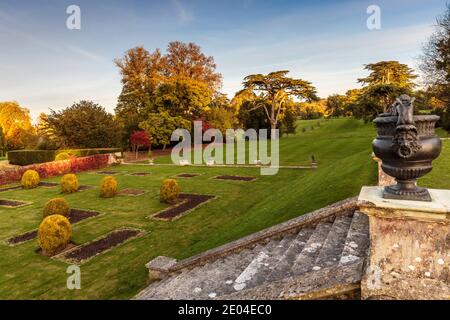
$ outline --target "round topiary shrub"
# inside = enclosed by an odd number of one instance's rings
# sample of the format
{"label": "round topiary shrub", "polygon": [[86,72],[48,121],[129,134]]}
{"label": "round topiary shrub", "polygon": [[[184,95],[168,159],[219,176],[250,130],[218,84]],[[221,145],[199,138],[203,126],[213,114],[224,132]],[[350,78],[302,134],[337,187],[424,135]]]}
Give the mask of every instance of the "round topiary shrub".
{"label": "round topiary shrub", "polygon": [[27,170],[22,176],[21,181],[21,186],[22,184],[23,188],[28,189],[36,188],[39,184],[40,180],[39,173],[34,170]]}
{"label": "round topiary shrub", "polygon": [[61,152],[63,153],[59,153],[55,158],[55,161],[60,161],[67,160],[71,158],[70,154],[69,154],[65,152]]}
{"label": "round topiary shrub", "polygon": [[70,212],[70,208],[68,203],[67,202],[64,198],[56,198],[49,200],[45,205],[43,211],[43,216],[44,218],[51,215],[61,215],[67,217],[69,217]]}
{"label": "round topiary shrub", "polygon": [[114,197],[117,193],[117,188],[118,184],[115,178],[111,176],[107,176],[102,179],[100,187],[100,196],[103,198],[110,198]]}
{"label": "round topiary shrub", "polygon": [[160,189],[160,201],[166,203],[172,204],[176,202],[178,198],[180,191],[180,190],[179,186],[176,180],[172,179],[167,179],[165,180],[164,180]]}
{"label": "round topiary shrub", "polygon": [[45,255],[53,255],[64,249],[69,243],[72,233],[72,227],[68,219],[61,215],[52,215],[45,218],[40,225],[38,231],[38,240],[39,244]]}
{"label": "round topiary shrub", "polygon": [[63,193],[73,193],[79,190],[79,183],[77,178],[75,174],[67,174],[63,176],[60,183],[61,187]]}

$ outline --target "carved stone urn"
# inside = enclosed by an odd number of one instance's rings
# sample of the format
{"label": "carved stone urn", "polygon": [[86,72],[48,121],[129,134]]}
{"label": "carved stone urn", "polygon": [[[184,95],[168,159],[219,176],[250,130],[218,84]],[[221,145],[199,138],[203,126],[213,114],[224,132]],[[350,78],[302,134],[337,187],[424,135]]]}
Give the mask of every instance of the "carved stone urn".
{"label": "carved stone urn", "polygon": [[432,169],[432,161],[438,157],[441,151],[441,139],[435,135],[435,125],[439,118],[437,115],[414,115],[413,98],[406,95],[401,95],[391,107],[390,111],[382,114],[374,120],[378,134],[377,138],[373,142],[373,150],[376,156],[382,160],[382,168],[384,172],[396,179],[397,184],[385,187],[383,197],[389,199],[393,199],[423,201],[432,201],[428,190],[417,186],[416,180],[430,172]]}

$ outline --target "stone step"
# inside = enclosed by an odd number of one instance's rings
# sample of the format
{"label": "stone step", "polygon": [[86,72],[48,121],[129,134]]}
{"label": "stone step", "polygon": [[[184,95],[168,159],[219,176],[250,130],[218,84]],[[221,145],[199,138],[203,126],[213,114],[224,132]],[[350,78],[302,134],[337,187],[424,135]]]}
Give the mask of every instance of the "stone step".
{"label": "stone step", "polygon": [[213,262],[209,264],[195,268],[191,273],[187,273],[184,277],[180,278],[175,282],[169,284],[165,291],[165,295],[167,299],[193,299],[197,292],[197,288],[199,283],[205,279],[205,277],[211,276],[217,268],[225,262],[221,259],[218,259]]}
{"label": "stone step", "polygon": [[340,260],[339,264],[342,265],[348,264],[354,262],[359,259],[365,258],[367,255],[367,251],[370,243],[369,234],[369,226],[368,217],[364,214],[358,211],[355,211],[352,220],[347,236],[342,254]]}
{"label": "stone step", "polygon": [[187,298],[186,295],[177,296],[178,299],[206,299],[215,298],[218,294],[216,291],[228,289],[228,293],[233,291],[232,283],[225,283],[225,287],[216,281],[220,276],[230,278],[230,280],[234,280],[251,262],[258,253],[264,250],[269,250],[277,244],[277,241],[271,241],[266,245],[258,245],[251,250],[225,257],[224,259],[216,264],[214,264],[210,267],[201,271],[201,275],[197,277],[191,282],[186,284],[190,291],[186,290],[189,295]]}
{"label": "stone step", "polygon": [[246,285],[246,289],[263,284],[270,278],[270,276],[277,265],[279,261],[280,256],[282,256],[287,250],[295,239],[296,235],[294,234],[286,235],[275,248],[268,253],[269,257],[254,276],[248,281]]}
{"label": "stone step", "polygon": [[254,253],[250,250],[247,249],[240,252],[232,259],[227,259],[224,264],[214,270],[214,272],[197,286],[197,294],[194,299],[212,299],[224,294],[232,293],[234,290],[233,286],[234,280],[247,266],[254,258]]}
{"label": "stone step", "polygon": [[326,240],[317,257],[314,264],[315,269],[328,267],[339,264],[340,259],[344,248],[347,236],[352,220],[352,216],[348,216],[353,213],[348,211],[348,214],[337,216],[334,221]]}
{"label": "stone step", "polygon": [[294,263],[296,258],[300,253],[303,249],[310,237],[314,233],[315,228],[305,228],[300,230],[295,239],[291,243],[288,249],[280,256],[278,261],[275,265],[273,272],[268,276],[268,280],[272,280],[273,281],[288,277],[292,275],[292,267]]}
{"label": "stone step", "polygon": [[328,235],[331,229],[333,222],[323,221],[318,223],[314,231],[308,240],[301,252],[297,257],[292,267],[292,273],[296,275],[304,273],[309,271],[313,269],[315,260],[319,254]]}
{"label": "stone step", "polygon": [[266,264],[271,253],[279,244],[281,242],[278,240],[271,240],[268,244],[264,246],[262,250],[253,250],[254,254],[252,261],[248,265],[237,277],[234,282],[233,287],[235,291],[240,291],[246,288],[249,282],[259,271]]}

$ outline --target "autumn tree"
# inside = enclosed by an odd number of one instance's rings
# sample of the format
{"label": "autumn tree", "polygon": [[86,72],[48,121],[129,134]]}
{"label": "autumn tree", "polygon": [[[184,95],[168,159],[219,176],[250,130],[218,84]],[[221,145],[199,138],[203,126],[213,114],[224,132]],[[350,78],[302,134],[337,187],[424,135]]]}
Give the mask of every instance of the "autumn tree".
{"label": "autumn tree", "polygon": [[251,91],[256,95],[257,99],[255,102],[255,109],[260,108],[264,110],[272,129],[276,129],[281,115],[285,112],[286,101],[293,96],[300,100],[312,101],[317,99],[316,93],[316,89],[312,86],[310,82],[300,79],[290,78],[286,76],[289,71],[277,71],[265,75],[261,74],[249,75],[244,80],[244,89]]}
{"label": "autumn tree", "polygon": [[139,130],[139,124],[146,119],[147,115],[167,110],[173,116],[182,116],[192,120],[208,109],[208,105],[212,100],[214,95],[221,86],[221,75],[217,72],[213,57],[207,56],[201,52],[201,48],[193,43],[177,42],[170,42],[164,55],[157,49],[152,54],[142,47],[137,47],[127,51],[122,58],[115,60],[115,64],[119,68],[122,78],[122,92],[118,99],[116,110],[117,119],[123,130],[124,143],[128,143],[128,138],[132,132]]}
{"label": "autumn tree", "polygon": [[149,136],[147,132],[145,131],[136,131],[131,135],[130,139],[130,143],[134,152],[135,152],[136,159],[138,158],[138,154],[139,148],[144,147],[151,147],[151,141]]}
{"label": "autumn tree", "polygon": [[155,113],[150,113],[146,116],[146,120],[140,123],[140,128],[146,131],[151,138],[153,144],[163,146],[164,150],[170,143],[170,139],[173,132],[177,129],[184,129],[191,130],[191,123],[187,120],[182,117],[178,116],[171,116],[169,112],[165,111]]}
{"label": "autumn tree", "polygon": [[[152,100],[158,87],[165,78],[165,59],[158,49],[151,54],[144,47],[136,47],[127,51],[123,57],[114,61],[119,70],[122,77],[122,91],[118,99],[118,103],[115,110],[117,121],[122,126],[124,140],[127,140],[132,132],[139,130],[139,123],[142,121],[144,112],[149,112],[148,109],[152,107]],[[129,141],[122,141],[125,143]]]}
{"label": "autumn tree", "polygon": [[29,114],[29,110],[20,106],[17,102],[0,102],[0,126],[2,127],[8,150],[21,149],[25,148],[34,140],[34,129],[31,123],[31,119]]}
{"label": "autumn tree", "polygon": [[65,147],[82,148],[97,148],[116,147],[118,143],[118,126],[111,114],[107,113],[103,107],[91,101],[85,101],[83,100],[61,111],[56,111],[52,110],[48,116],[48,122],[49,126],[61,140]]}
{"label": "autumn tree", "polygon": [[440,123],[447,131],[450,131],[450,44],[450,3],[447,3],[445,13],[437,18],[437,22],[435,27],[435,31],[423,49],[420,68],[424,76],[425,83],[429,92],[431,92],[436,100],[436,105],[435,112],[441,116]]}
{"label": "autumn tree", "polygon": [[207,56],[201,52],[201,48],[194,43],[184,43],[177,41],[168,44],[166,59],[166,73],[169,78],[185,78],[203,83],[213,92],[217,91],[220,87],[222,78],[220,74],[216,70],[216,65],[212,56]]}
{"label": "autumn tree", "polygon": [[6,152],[6,140],[3,131],[3,129],[0,125],[0,156],[3,157],[5,156]]}

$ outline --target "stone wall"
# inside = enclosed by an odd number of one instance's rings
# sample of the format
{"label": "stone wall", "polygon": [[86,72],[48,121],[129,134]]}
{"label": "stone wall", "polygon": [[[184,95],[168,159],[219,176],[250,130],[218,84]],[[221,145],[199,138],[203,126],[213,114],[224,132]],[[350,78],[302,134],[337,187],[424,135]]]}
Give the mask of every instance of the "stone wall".
{"label": "stone wall", "polygon": [[396,183],[395,178],[391,176],[390,176],[383,171],[381,165],[383,164],[382,163],[381,159],[380,159],[374,155],[372,155],[373,159],[377,162],[378,166],[378,186],[384,186],[395,185]]}

